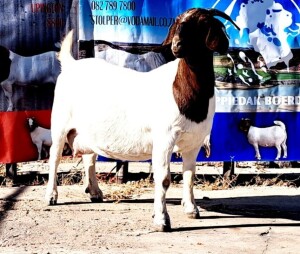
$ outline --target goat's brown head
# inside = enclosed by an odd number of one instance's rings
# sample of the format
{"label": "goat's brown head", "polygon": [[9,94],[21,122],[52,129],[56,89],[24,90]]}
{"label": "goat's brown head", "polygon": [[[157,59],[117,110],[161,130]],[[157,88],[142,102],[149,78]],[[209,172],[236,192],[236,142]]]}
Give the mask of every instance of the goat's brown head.
{"label": "goat's brown head", "polygon": [[38,126],[38,124],[35,118],[34,117],[30,117],[25,120],[27,120],[27,124],[30,132],[33,132]]}
{"label": "goat's brown head", "polygon": [[192,8],[177,17],[174,24],[170,28],[169,33],[163,44],[164,45],[171,44],[172,51],[175,57],[180,58],[188,56],[195,56],[203,53],[205,48],[212,52],[215,51],[220,53],[224,53],[228,50],[229,44],[228,38],[223,23],[213,16],[219,16],[231,22],[239,29],[237,26],[228,15],[215,9],[210,9]]}

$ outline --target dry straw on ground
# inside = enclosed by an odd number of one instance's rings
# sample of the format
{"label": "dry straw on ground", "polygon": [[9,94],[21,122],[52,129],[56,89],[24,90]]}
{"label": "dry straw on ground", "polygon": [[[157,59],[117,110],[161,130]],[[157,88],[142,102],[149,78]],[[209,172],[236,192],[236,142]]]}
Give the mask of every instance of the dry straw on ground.
{"label": "dry straw on ground", "polygon": [[[224,190],[233,188],[237,186],[276,186],[295,187],[297,186],[296,182],[299,182],[300,177],[294,180],[286,180],[282,179],[281,174],[273,177],[265,178],[263,172],[263,168],[261,169],[263,174],[254,175],[251,179],[241,183],[239,180],[239,175],[230,175],[230,171],[228,171],[223,175],[208,176],[202,175],[195,175],[195,187],[204,190]],[[97,173],[98,182],[101,185],[105,184],[109,191],[105,193],[104,199],[111,200],[118,202],[118,200],[127,199],[131,199],[151,189],[153,189],[154,185],[152,177],[152,173],[149,173],[149,177],[145,179],[141,179],[137,181],[129,181],[125,184],[117,184],[116,181],[115,172],[111,172],[107,173]],[[60,173],[58,176],[58,181],[59,185],[63,185],[84,184],[84,171],[75,169],[82,162],[77,159],[77,166],[72,168],[68,173]],[[25,185],[44,185],[47,183],[47,179],[40,175],[36,175],[34,179],[30,181],[21,183]],[[0,185],[5,187],[5,164],[0,164],[0,176],[4,179]],[[179,172],[174,178],[174,179],[183,177]],[[182,181],[174,181],[173,184],[178,185]],[[262,167],[259,164],[258,167]]]}

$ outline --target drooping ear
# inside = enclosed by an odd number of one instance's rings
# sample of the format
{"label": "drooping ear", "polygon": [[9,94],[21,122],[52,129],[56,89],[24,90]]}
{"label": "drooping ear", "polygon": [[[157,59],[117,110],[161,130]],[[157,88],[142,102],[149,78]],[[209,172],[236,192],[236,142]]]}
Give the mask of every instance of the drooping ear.
{"label": "drooping ear", "polygon": [[163,42],[162,45],[167,45],[172,43],[172,40],[175,34],[177,25],[179,24],[181,17],[181,15],[179,16],[175,19],[175,21],[171,26],[170,28],[169,26],[169,31],[167,36]]}
{"label": "drooping ear", "polygon": [[218,20],[214,18],[211,21],[210,27],[206,38],[206,45],[210,50],[215,51],[221,54],[225,53],[228,49],[229,45],[228,35],[226,33],[224,25]]}

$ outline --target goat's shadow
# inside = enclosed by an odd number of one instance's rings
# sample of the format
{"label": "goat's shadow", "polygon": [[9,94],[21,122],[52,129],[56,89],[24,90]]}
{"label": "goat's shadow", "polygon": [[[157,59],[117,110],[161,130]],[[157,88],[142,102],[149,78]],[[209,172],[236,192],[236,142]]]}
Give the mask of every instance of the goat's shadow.
{"label": "goat's shadow", "polygon": [[[202,226],[173,228],[172,231],[189,231],[211,229],[217,229],[262,227],[270,227],[274,226],[279,227],[300,227],[300,204],[300,195],[293,196],[275,195],[273,196],[252,196],[246,197],[224,198],[211,198],[213,199],[205,198],[200,200],[196,200],[196,203],[203,209],[207,211],[216,213],[217,214],[202,216],[200,214],[202,220],[222,219],[226,219],[230,218],[237,222],[233,224],[218,225],[214,224]],[[256,221],[253,223],[242,223],[238,222],[238,218],[247,218],[286,219],[291,221],[283,222],[266,222]]]}
{"label": "goat's shadow", "polygon": [[197,204],[204,209],[208,211],[216,212],[224,214],[232,215],[236,215],[245,217],[262,218],[279,218],[300,221],[300,195],[293,196],[276,195],[272,196],[252,196],[246,197],[224,198],[220,198],[212,199],[206,198],[201,200],[197,200]]}
{"label": "goat's shadow", "polygon": [[[300,195],[294,196],[275,195],[273,196],[252,196],[246,197],[224,198],[213,198],[211,199],[206,197],[202,199],[196,199],[196,204],[205,210],[218,213],[238,216],[260,218],[279,218],[300,221]],[[140,200],[122,200],[118,202],[122,203],[153,203],[154,199],[144,199]],[[181,199],[175,198],[167,199],[167,204],[172,205],[181,205]],[[207,217],[202,216],[201,219],[211,219],[211,216]],[[219,218],[219,215],[214,217]]]}
{"label": "goat's shadow", "polygon": [[[201,216],[201,219],[211,219],[230,218],[236,217],[237,218],[243,217],[256,218],[277,218],[300,221],[300,195],[293,196],[276,195],[272,196],[253,196],[229,198],[209,198],[205,197],[202,199],[196,199],[196,204],[206,211],[218,213],[213,215]],[[149,199],[126,199],[115,201],[117,200],[104,200],[103,203],[105,204],[117,202],[118,203],[131,203],[135,204],[152,203],[155,201],[151,198]],[[181,198],[167,198],[167,205],[181,206]],[[91,202],[64,202],[57,205],[70,205],[87,204]],[[299,222],[298,226],[300,226]]]}

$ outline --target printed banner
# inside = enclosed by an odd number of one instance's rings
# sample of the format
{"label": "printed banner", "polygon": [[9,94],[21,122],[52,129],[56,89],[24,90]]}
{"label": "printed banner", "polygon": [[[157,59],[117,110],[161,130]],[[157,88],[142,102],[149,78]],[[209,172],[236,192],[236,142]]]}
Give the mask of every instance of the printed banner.
{"label": "printed banner", "polygon": [[[54,0],[19,0],[17,1],[1,1],[0,6],[0,128],[0,162],[5,163],[35,160],[48,157],[49,143],[39,144],[33,130],[36,125],[45,129],[45,133],[51,138],[50,125],[50,117],[56,79],[60,71],[56,56],[60,48],[60,41],[69,29],[74,29],[78,38],[78,51],[74,55],[79,58],[92,57],[103,58],[112,63],[140,71],[149,71],[169,62],[165,57],[152,51],[163,42],[177,16],[190,8],[216,8],[228,14],[240,28],[240,32],[229,22],[221,19],[230,38],[230,48],[225,55],[214,54],[214,64],[216,83],[215,91],[217,106],[212,131],[209,138],[210,150],[201,149],[197,161],[213,161],[300,160],[300,155],[297,151],[300,135],[297,129],[300,125],[300,94],[299,90],[300,66],[300,0],[217,0],[211,1],[197,0],[132,0],[128,1]],[[115,49],[114,45],[124,48],[128,52]],[[173,161],[179,159],[174,155]]]}
{"label": "printed banner", "polygon": [[[300,98],[299,89],[299,61],[300,53],[299,49],[300,15],[299,0],[256,0],[250,1],[246,0],[186,1],[159,0],[129,1],[101,1],[81,0],[79,11],[79,42],[93,41],[85,50],[95,57],[103,58],[115,64],[141,71],[147,71],[167,62],[152,55],[153,61],[152,66],[145,66],[145,57],[119,52],[109,47],[109,42],[140,53],[147,52],[163,42],[168,33],[168,29],[178,15],[190,8],[216,8],[228,14],[240,28],[240,32],[229,22],[221,19],[230,38],[230,49],[226,55],[215,55],[214,62],[216,81],[216,92],[217,108],[210,140],[210,157],[206,158],[205,150],[201,151],[198,157],[199,161],[209,160],[214,161],[229,161],[278,160],[300,160],[296,147],[300,140],[300,134],[296,130],[299,123]],[[265,128],[275,126],[275,128]]]}
{"label": "printed banner", "polygon": [[[0,4],[0,98],[0,163],[6,163],[28,161],[44,158],[48,156],[49,144],[51,144],[50,122],[50,118],[56,80],[60,72],[60,66],[55,54],[60,50],[60,42],[68,30],[77,27],[77,15],[76,11],[77,5],[73,5],[73,0],[23,0],[13,1],[0,1]],[[39,136],[37,131],[34,131],[33,127],[40,127],[43,135]],[[36,124],[32,125],[30,119],[34,119]]]}

